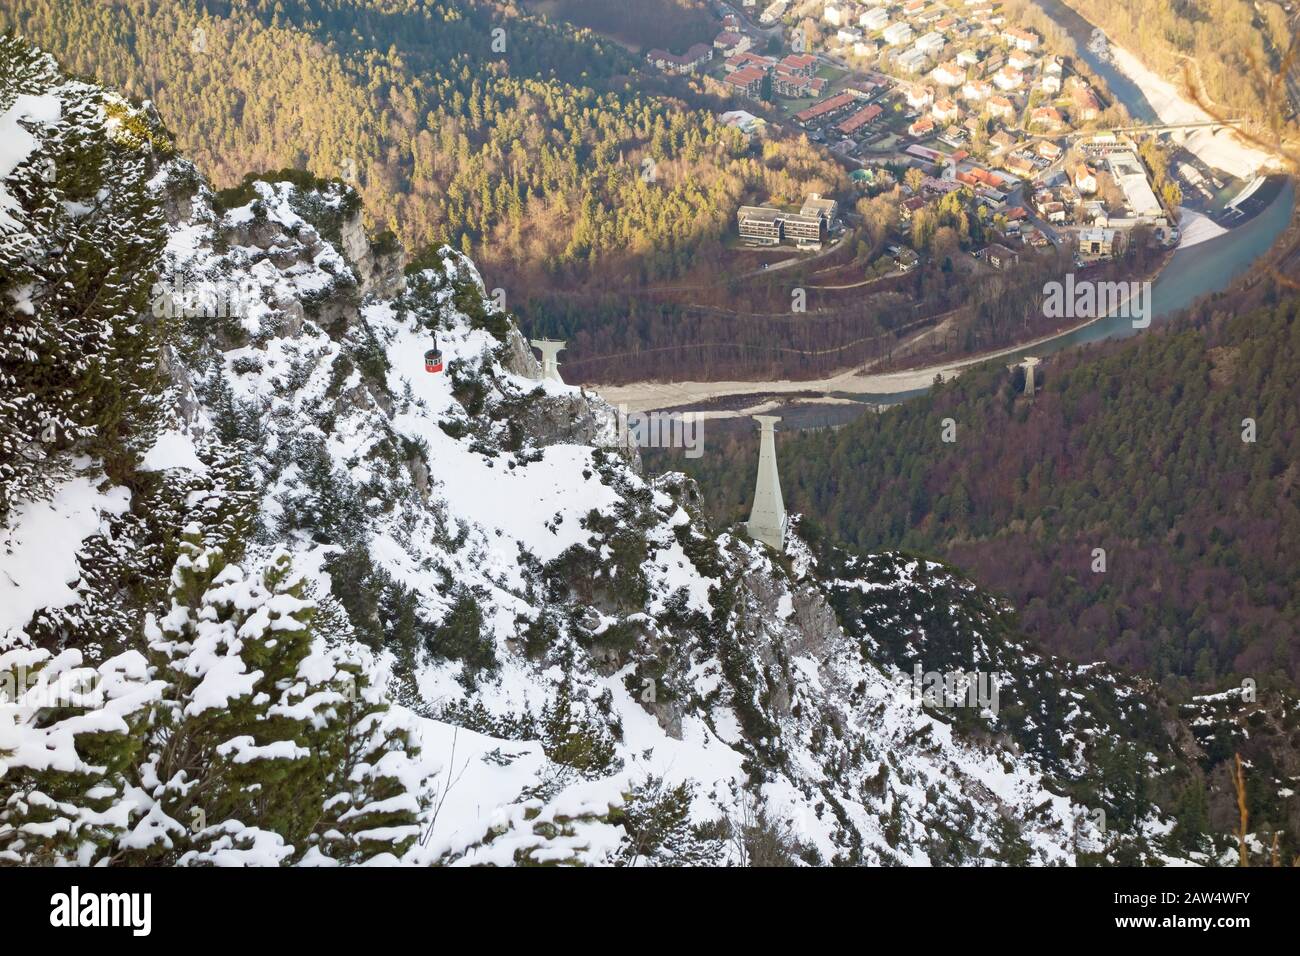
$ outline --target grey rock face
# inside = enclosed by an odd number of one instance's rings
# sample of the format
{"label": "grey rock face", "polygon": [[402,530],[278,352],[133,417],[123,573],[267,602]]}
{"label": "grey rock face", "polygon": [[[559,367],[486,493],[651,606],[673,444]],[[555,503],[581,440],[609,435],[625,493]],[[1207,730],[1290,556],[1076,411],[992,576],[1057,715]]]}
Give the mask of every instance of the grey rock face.
{"label": "grey rock face", "polygon": [[398,244],[393,250],[379,251],[366,236],[361,217],[358,212],[344,220],[341,227],[342,253],[356,271],[362,296],[371,295],[384,298],[398,296],[405,288],[405,277],[403,271],[407,261],[405,250]]}

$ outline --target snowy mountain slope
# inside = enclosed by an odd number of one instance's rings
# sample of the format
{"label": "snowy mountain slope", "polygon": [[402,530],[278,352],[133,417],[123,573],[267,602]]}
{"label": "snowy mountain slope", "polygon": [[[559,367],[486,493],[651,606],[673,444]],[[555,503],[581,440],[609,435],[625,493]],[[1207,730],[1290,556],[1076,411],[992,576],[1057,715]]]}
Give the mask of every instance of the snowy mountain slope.
{"label": "snowy mountain slope", "polygon": [[[495,815],[464,852],[466,862],[556,859],[556,840],[585,862],[613,859],[625,832],[608,820],[646,777],[696,787],[691,818],[702,825],[739,813],[745,786],[752,783],[766,812],[786,822],[809,859],[925,861],[930,827],[963,834],[975,859],[1000,838],[998,805],[1028,820],[1031,844],[1045,862],[1069,859],[1070,812],[1027,767],[1004,768],[995,755],[964,747],[860,658],[813,585],[794,581],[759,548],[701,527],[679,478],[648,482],[615,450],[614,412],[575,389],[512,372],[515,330],[490,314],[480,280],[466,259],[450,252],[393,300],[356,302],[344,267],[316,244],[294,207],[307,204],[289,184],[257,184],[258,200],[215,218],[201,198],[169,247],[170,270],[215,283],[252,265],[261,298],[241,328],[262,340],[199,359],[196,393],[232,396],[230,410],[203,403],[175,428],[203,432],[228,415],[258,425],[253,469],[259,476],[261,537],[288,544],[322,595],[334,587],[333,556],[352,550],[409,598],[419,643],[408,649],[390,632],[379,642],[395,671],[411,681],[402,698],[425,713],[524,739],[563,685],[593,742],[571,770],[553,760],[528,781],[546,793]],[[567,435],[516,429],[519,406],[568,402],[598,445],[569,443]],[[448,650],[447,624],[465,594],[473,595],[473,633]],[[291,305],[326,288],[338,291],[319,306],[336,324],[333,335]],[[427,374],[422,361],[435,332],[447,364],[446,375]],[[554,813],[576,819],[574,836],[536,834]],[[454,768],[444,722],[426,725]],[[283,228],[251,237],[246,225],[263,220]],[[431,861],[445,846],[431,842],[413,858]],[[275,269],[253,249],[283,249]],[[828,761],[843,779],[828,783]],[[294,257],[293,231],[306,241]],[[545,629],[530,649],[528,631]],[[491,828],[507,831],[480,845]],[[653,680],[653,705],[641,701]],[[194,226],[210,220],[210,237]],[[871,780],[880,795],[862,795]]]}
{"label": "snowy mountain slope", "polygon": [[[10,39],[0,47],[31,96],[54,97],[76,125],[77,151],[131,175],[98,177],[89,198],[107,210],[117,181],[135,197],[104,227],[127,236],[138,218],[158,225],[157,239],[141,261],[73,263],[74,288],[112,281],[132,292],[99,330],[105,341],[149,337],[157,352],[123,358],[124,381],[139,393],[106,437],[103,422],[73,423],[3,512],[0,586],[8,588],[0,661],[21,706],[0,711],[0,860],[12,862],[543,864],[678,863],[1052,864],[1158,855],[1168,825],[1154,805],[1086,772],[1103,740],[1172,777],[1178,757],[1156,730],[1130,741],[1124,729],[1145,699],[1117,681],[1027,658],[995,604],[940,566],[896,555],[828,558],[795,536],[782,557],[736,533],[709,528],[693,486],[679,474],[648,478],[619,442],[614,409],[580,389],[545,380],[510,317],[495,310],[472,263],[446,248],[403,278],[387,244],[366,242],[351,189],[290,172],[215,195],[187,162],[172,156],[157,116],[57,76],[50,64]],[[60,280],[32,264],[60,258],[26,210],[83,218],[78,182],[39,174],[44,154],[71,134],[0,99],[0,110],[34,139],[5,181],[16,204],[9,264],[33,274],[3,285],[9,310],[38,332],[57,320],[46,304]],[[907,677],[910,662],[993,671],[1005,678],[1011,708],[991,713],[923,708]],[[37,381],[30,355],[8,356],[11,383]],[[424,371],[435,336],[446,369]],[[1124,828],[1104,830],[1092,812],[1100,805]],[[49,560],[50,576],[32,575],[32,562]]]}

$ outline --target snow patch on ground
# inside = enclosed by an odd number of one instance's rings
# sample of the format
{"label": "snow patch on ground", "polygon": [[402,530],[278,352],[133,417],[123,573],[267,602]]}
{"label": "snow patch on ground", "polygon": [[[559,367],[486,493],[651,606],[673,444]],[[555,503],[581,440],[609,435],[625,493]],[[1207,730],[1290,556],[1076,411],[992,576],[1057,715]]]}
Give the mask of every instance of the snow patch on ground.
{"label": "snow patch on ground", "polygon": [[1185,207],[1179,207],[1179,222],[1180,240],[1178,248],[1186,248],[1214,238],[1229,231],[1203,214]]}

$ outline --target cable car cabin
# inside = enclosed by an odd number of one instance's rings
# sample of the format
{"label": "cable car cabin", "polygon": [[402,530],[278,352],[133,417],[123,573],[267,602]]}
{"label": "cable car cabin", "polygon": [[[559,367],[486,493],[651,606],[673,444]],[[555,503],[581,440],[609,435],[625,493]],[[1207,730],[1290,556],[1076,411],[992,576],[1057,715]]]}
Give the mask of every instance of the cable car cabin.
{"label": "cable car cabin", "polygon": [[443,371],[443,355],[441,350],[434,348],[425,352],[424,359],[426,372],[431,373],[438,373]]}

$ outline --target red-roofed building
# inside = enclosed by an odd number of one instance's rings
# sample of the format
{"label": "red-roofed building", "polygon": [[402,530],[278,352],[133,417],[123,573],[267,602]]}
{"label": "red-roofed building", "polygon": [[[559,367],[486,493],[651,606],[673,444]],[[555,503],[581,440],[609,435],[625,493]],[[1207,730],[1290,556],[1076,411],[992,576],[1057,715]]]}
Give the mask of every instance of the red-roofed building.
{"label": "red-roofed building", "polygon": [[809,77],[813,76],[816,70],[817,58],[810,54],[789,54],[780,61],[780,65],[785,67],[792,73]]}
{"label": "red-roofed building", "polygon": [[1097,119],[1100,114],[1100,104],[1092,90],[1086,87],[1078,86],[1072,91],[1073,112],[1077,120],[1083,122]]}
{"label": "red-roofed building", "polygon": [[780,96],[791,98],[795,98],[807,96],[812,92],[812,79],[804,75],[791,72],[779,63],[772,75],[773,92]]}
{"label": "red-roofed building", "polygon": [[1026,52],[1035,50],[1039,45],[1039,39],[1037,35],[1030,31],[1016,27],[1012,27],[1002,31],[1002,38],[1018,49]]}
{"label": "red-roofed building", "polygon": [[990,115],[994,117],[1011,119],[1015,114],[1015,109],[1014,105],[1008,98],[1001,96],[994,96],[989,99],[987,109]]}
{"label": "red-roofed building", "polygon": [[803,126],[817,119],[826,118],[849,107],[856,102],[856,97],[849,93],[840,93],[814,104],[806,109],[795,114],[795,120]]}
{"label": "red-roofed building", "polygon": [[743,52],[727,59],[724,65],[728,72],[753,66],[766,70],[774,67],[776,62],[774,59],[751,52]]}
{"label": "red-roofed building", "polygon": [[870,104],[856,112],[846,120],[837,125],[837,129],[845,135],[851,135],[862,127],[871,123],[884,113],[883,109],[878,104]]}
{"label": "red-roofed building", "polygon": [[921,138],[930,135],[935,130],[935,122],[931,117],[925,116],[913,122],[908,128],[908,132],[912,137]]}
{"label": "red-roofed building", "polygon": [[1033,109],[1030,118],[1030,125],[1040,126],[1050,131],[1061,129],[1064,125],[1064,119],[1058,110],[1050,106],[1044,106]]}
{"label": "red-roofed building", "polygon": [[728,74],[724,79],[724,83],[734,91],[752,98],[758,97],[761,93],[763,81],[767,71],[755,66],[748,66]]}
{"label": "red-roofed building", "polygon": [[750,47],[752,42],[749,37],[743,34],[734,32],[722,32],[714,39],[713,46],[725,56],[732,56],[746,52]]}
{"label": "red-roofed building", "polygon": [[936,101],[931,110],[931,115],[938,123],[946,123],[954,121],[959,117],[960,111],[958,105],[951,99],[946,97]]}

